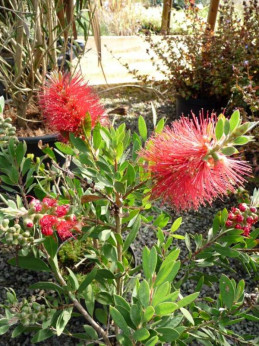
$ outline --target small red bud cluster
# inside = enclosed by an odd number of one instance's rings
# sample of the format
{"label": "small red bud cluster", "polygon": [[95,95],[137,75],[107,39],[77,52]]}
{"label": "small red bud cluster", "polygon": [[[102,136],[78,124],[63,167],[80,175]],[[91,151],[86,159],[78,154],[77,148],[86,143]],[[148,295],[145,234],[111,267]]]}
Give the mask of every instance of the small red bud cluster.
{"label": "small red bud cluster", "polygon": [[[63,205],[58,205],[57,199],[46,197],[41,201],[37,199],[33,199],[30,203],[30,208],[36,213],[42,214],[39,221],[41,229],[42,234],[46,236],[52,236],[55,230],[56,230],[60,238],[63,240],[73,236],[71,230],[80,231],[79,224],[75,215],[68,215],[71,206],[67,204]],[[33,227],[32,221],[26,227]]]}
{"label": "small red bud cluster", "polygon": [[228,216],[228,220],[226,222],[226,227],[229,228],[242,229],[243,231],[243,235],[247,237],[250,233],[253,224],[257,223],[258,219],[258,213],[256,207],[251,206],[249,207],[246,203],[243,203],[239,204],[238,208],[234,207],[231,208],[231,211]]}

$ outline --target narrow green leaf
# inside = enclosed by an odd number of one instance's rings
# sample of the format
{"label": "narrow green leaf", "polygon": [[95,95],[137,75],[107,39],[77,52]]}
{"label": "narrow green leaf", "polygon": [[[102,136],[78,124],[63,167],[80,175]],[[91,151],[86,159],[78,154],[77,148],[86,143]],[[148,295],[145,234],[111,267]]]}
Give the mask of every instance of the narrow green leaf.
{"label": "narrow green leaf", "polygon": [[95,340],[98,339],[98,335],[94,328],[92,326],[88,325],[84,325],[83,327],[86,333],[90,338],[91,340]]}
{"label": "narrow green leaf", "polygon": [[65,327],[70,319],[72,314],[73,308],[68,308],[70,309],[63,310],[59,316],[57,320],[56,325],[57,336],[60,336],[62,333]]}
{"label": "narrow green leaf", "polygon": [[155,287],[159,286],[163,283],[167,281],[172,282],[174,278],[178,272],[180,267],[180,261],[174,262],[176,261],[171,261],[165,264],[163,263],[157,275],[157,277],[154,285]]}
{"label": "narrow green leaf", "polygon": [[147,128],[146,123],[143,117],[141,116],[139,116],[138,121],[138,127],[140,136],[142,137],[145,142],[147,138]]}
{"label": "narrow green leaf", "polygon": [[142,341],[147,339],[150,335],[149,331],[145,328],[141,328],[141,329],[135,331],[134,335],[133,333],[133,338],[137,341]]}
{"label": "narrow green leaf", "polygon": [[74,273],[73,272],[70,268],[66,267],[67,271],[68,269],[69,275],[68,280],[69,286],[70,286],[72,290],[78,290],[79,286],[78,280]]}
{"label": "narrow green leaf", "polygon": [[235,110],[232,114],[230,120],[229,119],[230,127],[230,133],[232,133],[238,126],[240,122],[240,114],[239,110]]}
{"label": "narrow green leaf", "polygon": [[54,258],[57,252],[58,248],[58,244],[57,239],[49,236],[47,236],[44,241],[44,245],[49,255],[52,259]]}
{"label": "narrow green leaf", "polygon": [[120,312],[115,308],[111,306],[110,307],[110,312],[113,320],[116,325],[123,331],[126,336],[130,336],[131,334],[126,322],[124,318]]}
{"label": "narrow green leaf", "polygon": [[40,330],[35,334],[31,340],[32,343],[36,343],[41,342],[53,336],[54,335],[53,331],[52,331],[49,329],[42,329]]}
{"label": "narrow green leaf", "polygon": [[138,292],[138,296],[141,303],[144,308],[145,308],[149,305],[150,291],[149,285],[147,281],[145,280],[143,280],[140,284]]}
{"label": "narrow green leaf", "polygon": [[159,304],[155,307],[155,311],[156,315],[163,316],[171,314],[173,312],[178,309],[178,305],[176,303],[170,302],[164,302]]}
{"label": "narrow green leaf", "polygon": [[193,325],[195,324],[192,316],[189,311],[184,308],[180,308],[180,310],[188,321]]}
{"label": "narrow green leaf", "polygon": [[162,336],[160,338],[161,341],[166,342],[172,342],[178,339],[179,335],[180,335],[176,329],[165,327],[161,327],[163,328],[157,328],[156,330],[157,332],[162,334]]}
{"label": "narrow green leaf", "polygon": [[182,222],[182,217],[177,218],[175,221],[174,221],[172,226],[171,227],[171,231],[172,233],[179,229],[180,226]]}
{"label": "narrow green leaf", "polygon": [[132,304],[130,308],[130,317],[135,326],[138,327],[141,321],[141,309],[140,305],[136,304]]}
{"label": "narrow green leaf", "polygon": [[185,297],[179,301],[177,302],[178,308],[181,308],[185,306],[190,304],[191,303],[199,296],[199,292],[194,292],[196,293],[193,293]]}
{"label": "narrow green leaf", "polygon": [[162,132],[164,128],[165,123],[165,119],[163,117],[158,123],[155,129],[155,133],[159,133],[158,134]]}
{"label": "narrow green leaf", "polygon": [[230,124],[228,119],[225,119],[224,124],[224,133],[226,137],[229,133],[230,131]]}
{"label": "narrow green leaf", "polygon": [[37,271],[44,271],[48,272],[51,270],[50,269],[47,264],[40,259],[32,256],[19,256],[14,258],[13,258],[8,261],[9,264],[15,266],[19,266],[20,268]]}
{"label": "narrow green leaf", "polygon": [[63,294],[63,288],[57,284],[56,283],[48,282],[39,282],[34,284],[33,284],[29,286],[29,289],[35,290],[36,289],[52,290],[57,292],[61,294],[62,292]]}
{"label": "narrow green leaf", "polygon": [[253,140],[253,136],[240,136],[235,139],[233,144],[236,145],[244,145]]}
{"label": "narrow green leaf", "polygon": [[221,149],[221,151],[224,155],[229,156],[233,155],[234,154],[238,153],[238,150],[234,147],[225,147]]}
{"label": "narrow green leaf", "polygon": [[220,280],[220,292],[223,304],[229,309],[231,309],[232,308],[235,296],[235,291],[233,285],[231,281],[226,275],[222,274]]}
{"label": "narrow green leaf", "polygon": [[124,243],[123,250],[124,252],[128,250],[129,247],[135,239],[139,230],[141,224],[141,220],[139,216],[137,216],[137,217],[132,227],[132,228],[129,233]]}
{"label": "narrow green leaf", "polygon": [[220,118],[217,122],[215,129],[215,131],[216,139],[219,140],[221,139],[224,133],[224,122],[223,118]]}
{"label": "narrow green leaf", "polygon": [[166,281],[156,289],[152,299],[152,306],[154,306],[154,307],[164,300],[164,299],[170,292],[171,286],[169,282],[167,281]]}
{"label": "narrow green leaf", "polygon": [[145,322],[149,322],[152,318],[155,312],[155,310],[153,306],[148,306],[144,312],[144,316],[143,318]]}
{"label": "narrow green leaf", "polygon": [[97,268],[95,268],[87,275],[86,275],[85,279],[82,281],[77,291],[79,295],[81,293],[85,290],[85,289],[95,278],[97,272]]}

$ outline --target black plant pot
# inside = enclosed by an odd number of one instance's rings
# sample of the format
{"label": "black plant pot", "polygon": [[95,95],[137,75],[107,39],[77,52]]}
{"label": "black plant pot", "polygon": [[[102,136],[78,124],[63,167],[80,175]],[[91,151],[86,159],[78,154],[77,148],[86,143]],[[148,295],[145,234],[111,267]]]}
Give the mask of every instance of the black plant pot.
{"label": "black plant pot", "polygon": [[[50,135],[39,136],[31,137],[18,137],[19,141],[25,141],[27,145],[27,153],[30,154],[34,154],[35,157],[39,157],[45,154],[43,152],[38,145],[39,141],[41,141],[43,146],[44,145],[48,144],[50,148],[51,147],[54,147],[54,143],[60,140],[59,135],[57,134],[52,134]],[[56,159],[57,157],[57,162],[62,165],[64,162],[64,158],[56,153],[55,152]]]}
{"label": "black plant pot", "polygon": [[197,117],[202,109],[206,115],[208,111],[210,114],[212,111],[217,113],[218,114],[219,114],[223,111],[227,104],[227,99],[205,98],[190,98],[187,100],[179,96],[176,99],[176,115],[178,118],[183,115],[187,116],[191,114],[192,111]]}

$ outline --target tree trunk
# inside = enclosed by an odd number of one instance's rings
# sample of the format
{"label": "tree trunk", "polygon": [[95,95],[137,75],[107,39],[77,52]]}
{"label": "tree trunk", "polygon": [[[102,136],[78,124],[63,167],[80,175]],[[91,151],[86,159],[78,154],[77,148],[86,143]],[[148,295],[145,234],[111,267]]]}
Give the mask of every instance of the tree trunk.
{"label": "tree trunk", "polygon": [[210,30],[213,31],[214,31],[215,27],[217,14],[220,0],[211,0],[210,5],[210,6],[208,14],[207,22]]}
{"label": "tree trunk", "polygon": [[170,22],[171,12],[172,4],[172,0],[164,0],[163,5],[162,18],[161,29],[161,33],[164,34],[169,34],[170,32]]}

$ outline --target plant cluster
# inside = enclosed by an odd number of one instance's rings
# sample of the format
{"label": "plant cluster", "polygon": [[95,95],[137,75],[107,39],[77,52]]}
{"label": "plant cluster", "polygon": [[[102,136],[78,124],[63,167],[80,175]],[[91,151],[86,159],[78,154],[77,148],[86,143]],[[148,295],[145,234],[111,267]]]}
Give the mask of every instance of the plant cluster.
{"label": "plant cluster", "polygon": [[[0,208],[1,230],[0,240],[6,246],[13,245],[14,257],[8,262],[21,268],[51,273],[50,281],[34,283],[30,289],[44,289],[44,303],[39,304],[30,299],[20,301],[11,289],[7,290],[6,302],[1,305],[5,314],[0,320],[0,335],[12,328],[12,338],[29,331],[33,333],[32,342],[36,343],[61,334],[80,340],[89,345],[166,345],[188,345],[197,339],[204,345],[227,345],[231,342],[252,345],[256,343],[256,336],[235,334],[230,326],[244,320],[257,321],[257,296],[247,300],[253,292],[245,292],[245,280],[235,281],[230,275],[208,275],[204,269],[209,266],[231,269],[231,260],[239,261],[246,274],[256,277],[258,271],[257,240],[259,229],[252,222],[249,235],[244,230],[226,226],[230,213],[225,209],[217,213],[207,234],[182,235],[177,232],[182,222],[181,216],[172,222],[169,215],[155,206],[152,199],[165,198],[168,190],[168,203],[177,210],[196,209],[205,202],[212,203],[209,192],[213,192],[213,199],[226,193],[222,186],[242,185],[243,177],[250,169],[238,158],[235,146],[254,140],[246,133],[258,123],[242,123],[239,112],[235,111],[229,120],[222,115],[217,122],[213,117],[194,119],[183,118],[164,129],[164,118],[157,122],[154,114],[154,135],[147,142],[147,127],[143,117],[139,117],[138,132],[131,133],[123,123],[118,128],[103,126],[98,122],[92,127],[91,114],[87,113],[79,125],[78,136],[70,132],[66,142],[56,142],[55,148],[43,147],[44,156],[33,161],[26,156],[26,144],[16,146],[10,141],[4,152],[5,163],[1,169],[1,180],[9,170],[10,183],[6,180],[3,187],[10,191],[12,175],[23,182],[16,196],[11,197],[4,193],[0,195],[4,205]],[[144,246],[140,265],[134,266],[129,261],[128,251],[143,226],[156,235],[156,243],[150,248]],[[81,242],[87,249],[76,265],[64,267],[60,260],[64,253],[61,248],[68,243]],[[17,227],[30,234],[26,248],[16,240],[7,241],[6,234]],[[44,198],[34,198],[28,203],[28,192],[33,184],[28,185],[28,170],[34,172],[33,177]],[[61,220],[66,222],[71,215],[80,221],[80,232],[70,232]],[[258,216],[257,210],[251,208],[258,207],[258,190],[254,191],[249,211]],[[218,289],[217,295],[210,297],[201,293],[205,285]],[[186,295],[183,286],[192,280],[196,283],[194,291]],[[77,331],[73,329],[71,318],[80,317],[84,320]],[[179,241],[185,243],[189,254],[185,257],[180,257]],[[82,263],[92,270],[77,274],[75,270]],[[170,158],[168,151],[175,142],[175,154]],[[56,156],[57,152],[65,158],[64,164],[59,163]],[[172,184],[178,186],[178,196],[173,195]],[[45,157],[52,158],[52,164],[44,164]],[[156,153],[160,158],[160,162],[155,161]],[[192,188],[191,184],[197,184],[197,189]],[[4,151],[0,148],[0,159]]]}
{"label": "plant cluster", "polygon": [[[200,97],[214,97],[220,99],[224,98],[229,99],[233,91],[232,89],[236,84],[237,77],[234,71],[238,71],[240,78],[238,84],[242,89],[251,84],[258,85],[258,56],[259,48],[258,44],[259,30],[258,4],[256,0],[245,2],[243,4],[241,13],[236,12],[234,3],[228,0],[224,0],[220,6],[218,23],[214,33],[209,27],[205,20],[200,16],[198,8],[189,7],[185,10],[186,14],[186,27],[187,35],[170,36],[165,36],[161,39],[151,35],[146,35],[146,40],[149,44],[148,52],[155,68],[163,77],[162,85],[166,87],[169,93],[175,94],[187,99],[191,97],[195,98]],[[145,82],[152,83],[149,77],[141,75],[141,71],[132,71],[138,79]],[[247,66],[249,66],[249,74],[247,74]]]}

